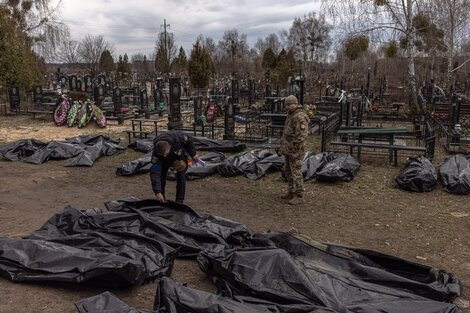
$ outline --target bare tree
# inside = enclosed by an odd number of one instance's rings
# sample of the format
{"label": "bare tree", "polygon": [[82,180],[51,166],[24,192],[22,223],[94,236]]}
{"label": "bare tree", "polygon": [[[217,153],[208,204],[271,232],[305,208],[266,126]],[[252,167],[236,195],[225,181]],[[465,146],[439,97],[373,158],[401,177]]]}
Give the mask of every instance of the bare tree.
{"label": "bare tree", "polygon": [[0,5],[9,10],[11,15],[16,21],[20,27],[28,36],[31,40],[34,51],[49,61],[54,57],[55,51],[61,41],[68,38],[68,27],[59,21],[60,9],[63,0],[56,1],[50,0],[1,0]]}
{"label": "bare tree", "polygon": [[263,56],[264,52],[269,48],[270,49],[276,54],[278,54],[283,47],[278,35],[277,35],[273,33],[268,35],[265,39],[259,38],[258,39],[254,46],[257,50],[259,56]]}
{"label": "bare tree", "polygon": [[221,40],[219,41],[218,46],[219,51],[222,57],[221,60],[225,65],[225,69],[228,65],[231,76],[232,75],[242,74],[240,73],[247,68],[243,66],[248,60],[249,50],[247,42],[247,34],[240,34],[236,28],[231,30],[226,30]]}
{"label": "bare tree", "polygon": [[58,45],[55,57],[58,61],[69,65],[74,65],[80,62],[80,56],[78,52],[79,44],[79,42],[75,40],[67,39],[69,40],[64,40]]}
{"label": "bare tree", "polygon": [[308,77],[312,72],[312,67],[314,62],[318,62],[321,57],[326,57],[331,44],[331,40],[330,35],[331,27],[325,20],[324,16],[317,16],[314,12],[310,12],[302,18],[295,18],[289,31],[280,32],[285,39],[288,49],[294,52],[297,59],[303,61],[303,71]]}
{"label": "bare tree", "polygon": [[[391,39],[398,39],[407,61],[408,95],[410,106],[418,108],[416,73],[414,60],[417,52],[414,43],[418,35],[418,30],[414,27],[413,22],[414,17],[419,14],[429,16],[425,0],[382,0],[366,1],[344,0],[322,0],[323,4],[323,9],[327,12],[334,18],[335,22],[340,24],[342,29],[346,30],[347,35],[351,35],[368,34],[369,38],[376,38],[391,37]],[[421,112],[424,107],[420,107]]]}
{"label": "bare tree", "polygon": [[93,36],[89,34],[80,42],[78,49],[78,53],[82,60],[87,65],[90,75],[96,75],[98,71],[99,61],[102,54],[104,50],[109,50],[112,55],[114,52],[114,48],[112,44],[106,41],[102,35],[97,36]]}
{"label": "bare tree", "polygon": [[[445,31],[445,41],[448,48],[446,56],[447,56],[447,65],[446,86],[449,90],[453,81],[455,73],[460,67],[454,68],[454,59],[457,47],[461,45],[463,40],[468,33],[469,20],[470,16],[470,0],[435,0],[430,3],[433,14],[437,21],[439,27]],[[468,60],[463,62],[460,66],[463,66]]]}

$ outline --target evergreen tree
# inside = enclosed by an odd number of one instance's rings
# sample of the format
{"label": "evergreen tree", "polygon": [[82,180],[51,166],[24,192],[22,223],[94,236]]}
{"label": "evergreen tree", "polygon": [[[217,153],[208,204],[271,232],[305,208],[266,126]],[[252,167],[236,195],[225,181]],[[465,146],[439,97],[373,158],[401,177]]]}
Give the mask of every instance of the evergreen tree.
{"label": "evergreen tree", "polygon": [[198,39],[193,46],[188,64],[188,73],[191,85],[195,88],[204,88],[208,86],[212,73],[213,65],[212,60],[209,54],[200,43]]}
{"label": "evergreen tree", "polygon": [[9,11],[0,6],[0,92],[4,94],[10,84],[14,84],[20,87],[22,91],[30,90],[31,86],[38,83],[42,77],[41,68],[41,60],[32,50],[32,41],[27,35],[10,16]]}
{"label": "evergreen tree", "polygon": [[109,73],[115,70],[114,60],[112,56],[110,51],[106,49],[102,53],[99,62],[99,68],[100,72],[101,72]]}
{"label": "evergreen tree", "polygon": [[126,74],[127,73],[129,76],[132,72],[132,70],[127,53],[125,53],[123,59],[123,66]]}
{"label": "evergreen tree", "polygon": [[286,52],[286,50],[282,49],[277,58],[275,70],[275,78],[276,76],[275,82],[279,84],[279,85],[283,85],[287,84],[288,77],[294,75],[295,73],[296,64],[293,51]]}
{"label": "evergreen tree", "polygon": [[186,71],[187,67],[187,58],[184,50],[182,46],[181,46],[179,50],[179,54],[178,55],[174,60],[172,66],[172,70],[177,73],[179,74],[183,74]]}

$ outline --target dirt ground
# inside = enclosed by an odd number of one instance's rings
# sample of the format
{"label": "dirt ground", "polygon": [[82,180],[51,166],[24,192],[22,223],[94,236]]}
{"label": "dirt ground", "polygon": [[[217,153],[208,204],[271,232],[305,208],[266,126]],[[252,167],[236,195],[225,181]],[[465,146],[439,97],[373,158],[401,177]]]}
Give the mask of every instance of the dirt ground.
{"label": "dirt ground", "polygon": [[[258,232],[294,230],[318,240],[372,249],[442,269],[452,273],[464,283],[464,296],[455,302],[460,306],[470,299],[470,197],[447,194],[441,186],[429,193],[410,193],[399,189],[393,180],[402,167],[389,166],[386,157],[367,158],[352,182],[332,184],[310,182],[306,184],[306,204],[293,207],[280,200],[279,196],[286,192],[286,184],[280,180],[280,173],[273,173],[255,182],[244,177],[224,178],[217,175],[205,179],[188,182],[186,203],[198,211],[221,216],[243,223]],[[127,150],[124,154],[100,159],[90,168],[76,168],[62,167],[67,161],[51,161],[41,165],[36,165],[0,160],[0,236],[11,237],[25,236],[42,225],[52,215],[68,205],[79,208],[104,207],[103,202],[129,196],[141,198],[152,198],[152,192],[148,176],[120,177],[115,174],[116,168],[140,156],[137,152]],[[73,302],[106,291],[97,287],[19,283],[13,283],[0,277],[0,312],[48,312],[55,313],[76,312]],[[101,132],[125,139],[122,131],[128,127],[111,125],[103,130],[90,127],[81,130],[55,127],[50,121],[25,117],[0,117],[0,144],[18,139],[33,138],[45,141],[73,136],[80,134]],[[186,282],[190,287],[210,291],[215,290],[193,260],[177,260],[172,276],[179,282]],[[124,301],[139,308],[152,309],[155,287],[152,283],[144,286],[111,291]],[[170,198],[174,196],[175,187],[174,182],[169,182],[168,191]],[[437,168],[444,156],[440,148],[438,158],[434,163]],[[318,138],[314,137],[311,143],[312,148],[318,151]]]}

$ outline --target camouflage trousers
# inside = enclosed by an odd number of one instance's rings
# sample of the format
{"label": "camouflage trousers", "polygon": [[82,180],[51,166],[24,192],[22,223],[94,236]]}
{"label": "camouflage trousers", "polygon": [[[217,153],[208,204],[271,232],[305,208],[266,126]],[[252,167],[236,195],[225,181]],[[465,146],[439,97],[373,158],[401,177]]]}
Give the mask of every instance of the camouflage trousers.
{"label": "camouflage trousers", "polygon": [[299,196],[303,196],[305,190],[303,180],[301,169],[302,165],[302,157],[297,158],[293,158],[292,156],[285,155],[284,174],[288,182],[288,189],[289,193],[295,194]]}

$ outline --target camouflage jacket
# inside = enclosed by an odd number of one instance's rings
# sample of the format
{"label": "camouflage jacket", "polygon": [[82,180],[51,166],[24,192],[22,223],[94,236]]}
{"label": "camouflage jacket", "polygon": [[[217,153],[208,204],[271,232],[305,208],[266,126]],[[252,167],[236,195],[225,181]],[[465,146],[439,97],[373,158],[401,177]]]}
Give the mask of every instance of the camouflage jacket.
{"label": "camouflage jacket", "polygon": [[309,118],[307,114],[302,107],[298,107],[294,112],[288,114],[284,129],[280,148],[279,153],[283,155],[290,155],[296,153],[303,153],[305,150],[305,142],[308,134],[308,130]]}

